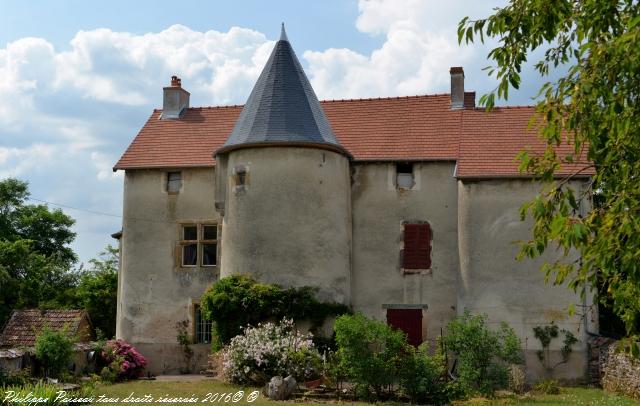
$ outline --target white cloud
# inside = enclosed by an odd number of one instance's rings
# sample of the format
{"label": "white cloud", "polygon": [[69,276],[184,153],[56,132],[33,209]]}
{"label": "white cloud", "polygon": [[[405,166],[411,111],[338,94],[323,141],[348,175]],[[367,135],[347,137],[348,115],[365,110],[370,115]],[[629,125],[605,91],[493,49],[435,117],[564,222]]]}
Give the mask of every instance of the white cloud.
{"label": "white cloud", "polygon": [[[163,88],[174,73],[180,76],[194,106],[244,103],[274,44],[262,33],[248,28],[232,27],[226,32],[212,30],[200,32],[181,25],[173,25],[164,30],[140,35],[103,29],[78,32],[63,51],[57,49],[44,38],[22,38],[0,49],[0,177],[17,176],[30,181],[33,195],[68,205],[109,213],[121,212],[122,174],[113,174],[111,168],[154,108],[161,106]],[[492,11],[486,3],[469,0],[451,0],[446,4],[433,0],[360,0],[360,13],[355,25],[361,33],[382,39],[381,45],[368,54],[345,48],[318,50],[296,50],[304,58],[308,75],[320,98],[346,98],[406,95],[448,91],[449,66],[463,65],[469,82],[486,75],[479,69],[485,65],[486,48],[457,47],[456,22],[466,15],[478,16],[487,15]],[[79,222],[76,228],[79,234],[76,246],[84,260],[94,255],[110,240],[108,235],[120,227],[120,219],[69,211]]]}
{"label": "white cloud", "polygon": [[448,91],[449,77],[449,66],[475,67],[475,60],[485,58],[486,47],[460,47],[457,42],[457,24],[465,15],[486,16],[492,11],[488,3],[466,0],[451,0],[444,8],[441,1],[429,0],[359,0],[360,14],[355,25],[361,32],[371,35],[385,35],[385,43],[368,56],[346,49],[330,49],[323,51],[306,51],[303,57],[310,63],[308,72],[319,98],[344,98],[422,94]]}
{"label": "white cloud", "polygon": [[[115,213],[121,212],[122,172],[114,173],[112,167],[154,107],[160,107],[162,87],[168,85],[170,75],[179,74],[190,93],[192,105],[243,103],[268,57],[274,42],[255,30],[233,27],[226,32],[212,31],[200,32],[181,25],[174,25],[162,31],[140,35],[103,29],[78,32],[64,51],[59,51],[44,38],[21,38],[0,49],[0,178],[17,177],[30,181],[33,196],[50,201],[100,212]],[[79,221],[75,227],[79,235],[75,245],[83,259],[91,257],[110,241],[108,235],[119,228],[120,219],[63,209]]]}
{"label": "white cloud", "polygon": [[12,148],[0,147],[0,179],[10,177],[17,177],[26,175],[31,171],[36,170],[40,168],[53,158],[56,151],[55,147],[51,145],[41,144],[34,144],[25,148]]}

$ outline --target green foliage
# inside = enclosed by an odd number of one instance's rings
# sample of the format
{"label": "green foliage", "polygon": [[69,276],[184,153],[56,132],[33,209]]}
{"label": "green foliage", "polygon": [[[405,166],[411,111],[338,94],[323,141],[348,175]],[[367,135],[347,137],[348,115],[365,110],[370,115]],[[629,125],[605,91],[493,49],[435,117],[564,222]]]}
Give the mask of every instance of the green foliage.
{"label": "green foliage", "polygon": [[382,400],[386,398],[396,398],[418,403],[443,404],[463,396],[464,392],[457,383],[446,381],[446,362],[444,354],[439,346],[432,354],[426,343],[417,348],[407,344],[405,333],[394,329],[382,322],[366,318],[361,313],[340,316],[335,323],[337,352],[329,354],[327,373],[329,380],[337,386],[343,380],[355,384],[355,393],[357,397],[372,400]]}
{"label": "green foliage", "polygon": [[104,251],[100,253],[100,257],[89,261],[91,267],[87,270],[82,270],[79,275],[79,281],[74,291],[74,297],[70,304],[71,307],[82,308],[86,309],[95,328],[100,330],[104,334],[106,338],[112,338],[115,334],[115,324],[117,305],[117,281],[118,259],[118,249],[108,244]]}
{"label": "green foliage", "polygon": [[30,205],[25,202],[29,195],[27,183],[10,178],[0,181],[0,283],[3,287],[0,291],[0,326],[4,323],[13,308],[58,307],[67,302],[69,293],[77,281],[77,276],[68,270],[77,258],[68,245],[76,235],[71,230],[74,221],[60,210],[51,211],[44,205]]}
{"label": "green foliage", "polygon": [[[537,326],[533,328],[534,335],[540,342],[543,349],[537,352],[538,357],[547,370],[552,370],[556,367],[561,364],[567,363],[572,352],[572,347],[579,341],[570,331],[563,329],[561,331],[553,321],[549,326]],[[553,365],[551,364],[550,355],[550,344],[553,339],[558,337],[560,333],[564,334],[563,345],[561,349],[561,361]]]}
{"label": "green foliage", "polygon": [[443,339],[446,349],[455,355],[457,380],[471,393],[478,392],[491,396],[496,389],[508,387],[510,364],[519,364],[523,363],[521,344],[513,329],[505,323],[501,323],[498,330],[494,331],[488,328],[486,315],[472,315],[469,311],[465,311],[464,315],[456,317],[447,325],[447,332]]}
{"label": "green foliage", "polygon": [[37,403],[39,405],[64,405],[68,404],[61,399],[57,400],[59,388],[58,386],[40,381],[38,383],[16,386],[11,386],[4,389],[3,399],[5,404],[10,406],[24,404],[21,402],[14,402],[12,399],[24,397],[31,393],[33,398],[43,399],[45,401]]}
{"label": "green foliage", "polygon": [[30,369],[23,369],[16,371],[7,371],[0,366],[0,389],[9,386],[21,386],[27,384],[30,377]]}
{"label": "green foliage", "polygon": [[534,392],[547,395],[555,395],[560,393],[560,387],[557,381],[553,379],[548,379],[546,380],[542,380],[535,384],[534,388]]}
{"label": "green foliage", "polygon": [[368,319],[358,312],[354,315],[343,315],[337,318],[334,326],[340,359],[347,373],[347,379],[357,385],[357,389],[361,390],[363,395],[369,397],[374,394],[379,399],[382,395],[384,389],[389,390],[398,377],[398,370],[407,347],[405,335],[401,331],[395,330],[386,324],[372,319]]}
{"label": "green foliage", "polygon": [[432,356],[429,352],[428,346],[423,344],[417,349],[412,346],[406,346],[404,350],[404,354],[399,371],[399,384],[404,394],[413,402],[421,404],[443,404],[461,395],[456,393],[455,386],[444,382],[443,378],[446,372],[446,362],[444,354],[438,350]]}
{"label": "green foliage", "polygon": [[68,335],[67,331],[51,331],[48,327],[44,327],[40,334],[36,337],[35,350],[36,358],[42,363],[46,371],[47,376],[56,377],[60,377],[66,370],[71,361],[73,354],[73,348],[75,340]]}
{"label": "green foliage", "polygon": [[254,325],[267,320],[279,320],[285,317],[295,320],[310,320],[314,329],[319,327],[327,317],[346,313],[350,310],[343,304],[319,302],[315,297],[316,289],[310,287],[294,288],[285,289],[275,285],[259,283],[247,276],[241,275],[236,275],[219,279],[203,296],[201,300],[203,315],[214,322],[214,334],[218,337],[222,344],[226,344],[235,336],[241,334],[243,326]]}
{"label": "green foliage", "polygon": [[[459,40],[469,42],[485,36],[497,38],[499,45],[488,53],[495,65],[488,70],[500,80],[497,89],[480,99],[488,108],[492,108],[496,97],[507,99],[509,87],[519,88],[521,68],[534,51],[546,48],[542,58],[534,65],[541,77],[558,77],[542,85],[537,100],[537,115],[533,123],[546,143],[546,151],[536,154],[525,150],[519,155],[522,170],[533,174],[543,182],[543,188],[536,198],[522,207],[522,215],[533,217],[534,223],[532,239],[521,246],[521,256],[540,256],[550,244],[557,245],[567,254],[575,250],[580,254],[581,261],[566,260],[546,264],[543,269],[555,284],[565,284],[584,295],[588,287],[599,287],[599,298],[623,320],[628,334],[640,334],[640,118],[640,3],[636,1],[581,0],[560,0],[552,2],[533,0],[513,0],[488,18],[476,21],[462,20],[458,28]],[[596,171],[586,184],[579,186],[571,181],[587,171]],[[594,197],[594,207],[586,207],[579,202],[590,195]],[[559,168],[565,168],[572,163],[569,176],[558,177]],[[561,144],[567,152],[560,153]]]}

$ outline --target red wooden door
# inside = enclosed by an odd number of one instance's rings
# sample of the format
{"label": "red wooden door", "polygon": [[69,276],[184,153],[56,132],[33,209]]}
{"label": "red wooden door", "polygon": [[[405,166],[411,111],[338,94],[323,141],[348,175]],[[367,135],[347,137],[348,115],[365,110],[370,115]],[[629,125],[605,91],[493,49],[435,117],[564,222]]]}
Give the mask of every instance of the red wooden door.
{"label": "red wooden door", "polygon": [[416,346],[420,345],[422,342],[422,309],[387,309],[387,323],[394,328],[398,329],[406,333],[409,344]]}

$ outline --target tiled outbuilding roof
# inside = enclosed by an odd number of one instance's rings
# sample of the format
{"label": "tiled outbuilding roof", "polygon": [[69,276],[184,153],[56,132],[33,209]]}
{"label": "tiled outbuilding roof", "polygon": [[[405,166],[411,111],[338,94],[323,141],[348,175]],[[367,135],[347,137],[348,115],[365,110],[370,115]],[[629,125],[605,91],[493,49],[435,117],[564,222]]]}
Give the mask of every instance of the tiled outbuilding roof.
{"label": "tiled outbuilding roof", "polygon": [[[457,176],[465,178],[504,177],[520,177],[515,154],[527,147],[540,151],[545,147],[533,129],[528,129],[528,124],[534,112],[534,107],[499,107],[488,113],[482,108],[450,109],[450,94],[370,99],[336,100],[320,102],[340,144],[358,161],[416,160],[421,161],[448,160],[457,161]],[[243,106],[227,107],[189,108],[182,120],[159,120],[160,110],[155,111],[113,169],[207,167],[215,165],[212,153],[221,147],[231,132]],[[578,166],[565,166],[558,174],[567,174]],[[466,93],[467,105],[472,106],[473,93]],[[569,151],[570,146],[563,146],[560,151]]]}
{"label": "tiled outbuilding roof", "polygon": [[0,347],[6,348],[23,346],[26,347],[31,347],[35,345],[36,338],[45,326],[54,331],[60,331],[66,328],[67,331],[70,336],[75,336],[81,341],[88,341],[91,337],[89,316],[85,310],[48,310],[30,309],[28,310],[14,310],[0,335]]}

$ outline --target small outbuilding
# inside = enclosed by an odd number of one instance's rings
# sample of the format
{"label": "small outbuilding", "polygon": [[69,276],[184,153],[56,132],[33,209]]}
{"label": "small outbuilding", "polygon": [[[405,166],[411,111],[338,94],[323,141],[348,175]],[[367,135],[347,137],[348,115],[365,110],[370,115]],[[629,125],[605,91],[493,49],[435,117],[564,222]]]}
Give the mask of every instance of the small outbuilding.
{"label": "small outbuilding", "polygon": [[93,338],[93,328],[88,313],[84,310],[52,310],[27,309],[23,310],[13,310],[0,335],[0,368],[9,371],[23,369],[31,363],[29,354],[33,353],[37,337],[45,327],[55,331],[66,331],[69,336],[77,340],[73,365],[75,371],[79,371],[86,363],[86,352],[89,348],[89,344]]}

